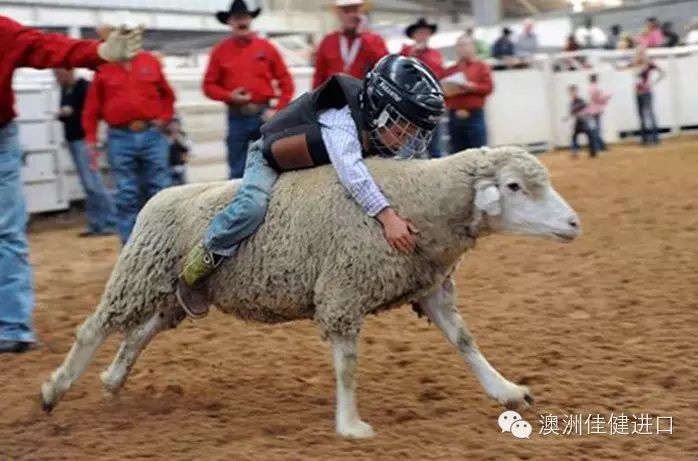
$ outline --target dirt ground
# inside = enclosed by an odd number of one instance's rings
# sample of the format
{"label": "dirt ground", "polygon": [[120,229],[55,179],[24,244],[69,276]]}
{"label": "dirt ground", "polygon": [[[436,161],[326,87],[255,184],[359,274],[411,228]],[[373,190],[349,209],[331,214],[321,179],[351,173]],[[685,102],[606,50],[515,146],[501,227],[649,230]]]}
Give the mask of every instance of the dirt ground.
{"label": "dirt ground", "polygon": [[[111,338],[86,373],[49,417],[39,410],[38,387],[60,363],[71,344],[74,331],[96,304],[119,250],[116,238],[78,240],[79,222],[33,225],[31,240],[37,298],[35,318],[43,348],[21,356],[0,356],[0,460],[123,460],[127,459],[268,460],[643,459],[687,460],[698,457],[696,422],[698,411],[698,244],[698,137],[684,137],[651,149],[620,145],[600,158],[572,160],[564,152],[541,156],[552,172],[554,185],[581,215],[585,235],[572,244],[498,236],[482,239],[458,272],[459,306],[486,357],[509,379],[529,385],[536,400],[533,406],[520,412],[534,427],[530,439],[519,439],[500,431],[496,420],[502,409],[487,397],[468,367],[434,327],[405,307],[366,321],[360,348],[359,404],[362,415],[378,433],[371,441],[342,440],[333,435],[334,385],[330,351],[310,322],[278,326],[250,325],[218,313],[196,323],[188,322],[156,338],[140,359],[118,401],[107,401],[102,397],[98,374],[112,359],[118,340]],[[586,425],[580,435],[540,435],[541,415],[556,415],[562,432],[565,415],[601,415],[607,422],[612,414],[634,418],[648,413],[655,433],[656,417],[673,417],[673,434],[633,435],[590,434]]]}

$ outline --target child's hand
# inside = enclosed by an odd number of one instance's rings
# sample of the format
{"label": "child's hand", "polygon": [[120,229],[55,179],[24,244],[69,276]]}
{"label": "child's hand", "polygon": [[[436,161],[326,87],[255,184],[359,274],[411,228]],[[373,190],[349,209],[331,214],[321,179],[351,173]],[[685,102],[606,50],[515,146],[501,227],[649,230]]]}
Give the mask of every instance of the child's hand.
{"label": "child's hand", "polygon": [[383,226],[385,236],[389,243],[394,249],[407,253],[414,251],[416,245],[412,234],[418,232],[415,226],[408,221],[402,218],[391,208],[386,208],[376,216]]}

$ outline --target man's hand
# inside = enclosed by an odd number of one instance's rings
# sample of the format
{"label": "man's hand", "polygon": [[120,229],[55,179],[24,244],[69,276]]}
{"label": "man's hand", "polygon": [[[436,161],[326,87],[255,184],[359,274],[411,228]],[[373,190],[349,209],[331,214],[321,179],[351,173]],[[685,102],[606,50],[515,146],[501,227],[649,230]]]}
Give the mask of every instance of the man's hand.
{"label": "man's hand", "polygon": [[388,207],[381,211],[376,217],[383,226],[385,236],[389,243],[394,249],[407,253],[413,252],[416,246],[412,234],[419,233],[414,225],[400,217],[392,208]]}
{"label": "man's hand", "polygon": [[72,115],[73,113],[73,109],[71,106],[65,105],[67,106],[62,106],[59,110],[59,117],[68,117]]}
{"label": "man's hand", "polygon": [[139,26],[134,29],[129,30],[124,25],[111,32],[106,40],[100,44],[97,50],[97,54],[106,61],[112,62],[127,61],[131,59],[141,50],[142,46],[143,26]]}
{"label": "man's hand", "polygon": [[262,121],[266,123],[267,122],[275,115],[277,111],[274,109],[269,108],[264,110],[261,116]]}
{"label": "man's hand", "polygon": [[99,156],[100,154],[96,144],[92,143],[87,143],[87,152],[89,160],[89,166],[90,170],[95,171],[99,171]]}
{"label": "man's hand", "polygon": [[251,94],[243,87],[238,87],[231,92],[230,99],[233,104],[237,104],[241,105],[250,102],[251,98]]}

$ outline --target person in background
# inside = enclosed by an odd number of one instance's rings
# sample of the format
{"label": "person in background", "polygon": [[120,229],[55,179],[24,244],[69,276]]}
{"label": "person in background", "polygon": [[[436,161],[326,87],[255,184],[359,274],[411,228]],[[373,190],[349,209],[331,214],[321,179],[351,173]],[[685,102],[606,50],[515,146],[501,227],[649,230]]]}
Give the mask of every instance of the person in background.
{"label": "person in background", "polygon": [[388,54],[385,42],[381,36],[366,29],[365,24],[362,28],[362,20],[366,6],[363,0],[336,0],[334,6],[341,24],[341,30],[330,33],[321,40],[316,55],[312,87],[316,89],[330,77],[339,73],[344,73],[363,80],[369,70],[384,56]]}
{"label": "person in background", "polygon": [[594,159],[597,154],[596,136],[593,133],[593,122],[588,112],[587,104],[578,94],[578,89],[577,85],[568,85],[568,93],[570,97],[570,109],[569,116],[564,119],[572,118],[574,122],[573,127],[573,131],[571,141],[571,153],[573,158],[577,158],[579,149],[578,138],[579,134],[583,133],[587,136],[588,142],[589,156]]}
{"label": "person in background", "polygon": [[534,31],[534,23],[532,19],[526,19],[523,24],[523,33],[519,36],[515,47],[516,55],[526,63],[530,63],[530,62],[538,50],[538,44],[537,35]]}
{"label": "person in background", "polygon": [[582,49],[587,49],[602,48],[607,42],[607,38],[604,32],[600,28],[593,25],[593,21],[591,17],[586,17],[582,26],[579,27],[575,30],[574,35],[575,40]]}
{"label": "person in background", "polygon": [[[215,15],[219,22],[229,26],[231,30],[231,36],[217,44],[212,51],[203,82],[203,92],[208,98],[225,103],[228,109],[227,157],[230,179],[241,178],[244,172],[249,145],[261,136],[260,129],[275,113],[288,105],[295,91],[294,82],[280,53],[270,41],[257,36],[251,29],[252,20],[260,14],[261,9],[250,10],[244,0],[234,0],[228,11],[220,11]],[[272,108],[271,102],[276,96],[275,83],[279,89],[278,99]]]}
{"label": "person in background", "polygon": [[[440,52],[434,48],[430,48],[428,44],[429,40],[438,29],[437,25],[432,23],[428,23],[425,18],[421,18],[413,24],[408,25],[404,32],[406,36],[414,40],[414,44],[404,46],[399,54],[417,58],[422,62],[433,72],[437,79],[443,75],[443,58]],[[431,158],[437,158],[443,156],[442,141],[442,124],[437,124],[432,137],[428,150],[428,152]]]}
{"label": "person in background", "polygon": [[26,234],[27,212],[21,176],[22,158],[18,127],[15,122],[14,97],[12,82],[14,70],[23,67],[42,69],[61,67],[88,67],[93,69],[106,62],[128,60],[140,49],[142,41],[142,29],[127,30],[123,27],[111,32],[108,38],[102,42],[91,40],[74,40],[59,34],[46,34],[36,29],[26,27],[8,17],[0,15],[0,39],[3,49],[0,59],[0,298],[0,353],[20,353],[31,350],[36,340],[32,319],[34,300],[28,242]]}
{"label": "person in background", "polygon": [[[637,106],[641,129],[641,141],[644,146],[659,144],[658,129],[653,104],[653,87],[665,77],[665,72],[648,56],[646,48],[641,45],[637,47],[635,55],[633,59],[630,63],[623,66],[622,65],[614,64],[617,69],[632,69],[636,75],[635,89]],[[652,80],[653,73],[659,76],[654,80]]]}
{"label": "person in background", "polygon": [[444,71],[444,77],[448,77],[458,73],[462,74],[464,83],[460,85],[448,85],[449,91],[445,90],[446,96],[446,105],[449,111],[449,131],[451,142],[450,153],[456,153],[469,148],[478,148],[488,144],[487,129],[484,108],[487,96],[493,92],[493,84],[491,71],[486,62],[477,59],[475,46],[471,38],[464,34],[456,42],[457,63]]}
{"label": "person in background", "polygon": [[621,38],[622,28],[619,24],[613,24],[610,29],[610,33],[607,39],[607,41],[604,47],[606,49],[613,50],[618,48],[619,42]]}
{"label": "person in background", "polygon": [[685,29],[683,43],[686,45],[693,45],[698,44],[698,16],[695,16],[689,24]]}
{"label": "person in background", "polygon": [[660,27],[659,26],[655,17],[648,17],[645,22],[645,31],[637,37],[637,43],[645,48],[660,47],[664,45],[664,36]]}
{"label": "person in background", "polygon": [[82,126],[82,113],[90,82],[82,78],[75,78],[74,69],[54,69],[55,78],[61,89],[60,104],[58,119],[63,123],[65,139],[86,197],[87,228],[78,236],[85,237],[111,235],[115,234],[116,218],[116,210],[112,199],[105,187],[98,165],[90,158],[85,141],[85,133]]}
{"label": "person in background", "polygon": [[502,30],[501,36],[496,40],[492,47],[491,56],[497,59],[502,60],[506,60],[513,57],[515,54],[515,46],[511,39],[512,32],[508,27],[504,27]]}
{"label": "person in background", "polygon": [[147,200],[161,190],[171,185],[170,169],[168,163],[168,146],[162,130],[172,118],[174,110],[175,95],[162,70],[159,60],[149,52],[141,51],[135,55],[128,64],[110,63],[101,66],[95,75],[89,90],[82,119],[91,160],[96,163],[99,156],[97,148],[97,133],[100,120],[106,121],[109,126],[108,135],[108,159],[111,173],[116,184],[117,227],[122,244],[126,245],[138,213]]}
{"label": "person in background", "polygon": [[590,84],[589,87],[589,99],[590,103],[587,112],[592,117],[594,122],[591,130],[596,139],[596,145],[599,150],[603,151],[607,151],[607,146],[604,140],[603,141],[601,118],[604,112],[606,106],[611,96],[602,91],[598,84],[598,76],[592,73],[589,77]]}
{"label": "person in background", "polygon": [[620,39],[617,45],[617,49],[622,50],[627,50],[635,48],[635,43],[632,37],[628,34],[624,32],[622,33],[621,34]]}
{"label": "person in background", "polygon": [[169,163],[171,171],[172,185],[176,186],[187,184],[186,166],[190,153],[191,147],[191,143],[187,137],[186,133],[182,130],[180,118],[176,114],[166,127],[164,131],[169,147]]}
{"label": "person in background", "polygon": [[667,47],[674,47],[680,45],[680,38],[678,34],[674,30],[672,21],[668,21],[663,24],[662,28],[662,32],[664,37],[664,42],[662,46]]}
{"label": "person in background", "polygon": [[465,34],[475,43],[477,56],[480,59],[486,59],[490,57],[490,48],[484,40],[478,39],[475,36],[475,32],[472,26],[465,29]]}

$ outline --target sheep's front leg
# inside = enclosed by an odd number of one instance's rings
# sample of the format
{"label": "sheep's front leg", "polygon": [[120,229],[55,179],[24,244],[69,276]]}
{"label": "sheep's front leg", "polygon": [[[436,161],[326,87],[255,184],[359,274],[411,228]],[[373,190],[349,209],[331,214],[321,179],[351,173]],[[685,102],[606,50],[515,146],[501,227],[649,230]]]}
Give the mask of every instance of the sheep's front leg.
{"label": "sheep's front leg", "polygon": [[373,437],[374,431],[370,425],[361,420],[357,410],[356,391],[357,356],[357,337],[348,338],[337,334],[331,334],[330,339],[332,344],[336,379],[336,432],[340,435],[348,437],[361,438]]}
{"label": "sheep's front leg", "polygon": [[452,279],[448,279],[442,286],[421,300],[417,304],[428,317],[444,334],[452,345],[456,347],[461,356],[468,362],[480,381],[488,395],[510,408],[521,406],[528,406],[532,401],[528,388],[513,383],[503,377],[486,359],[482,354],[476,344],[473,336],[465,325],[455,303],[455,288]]}

